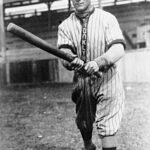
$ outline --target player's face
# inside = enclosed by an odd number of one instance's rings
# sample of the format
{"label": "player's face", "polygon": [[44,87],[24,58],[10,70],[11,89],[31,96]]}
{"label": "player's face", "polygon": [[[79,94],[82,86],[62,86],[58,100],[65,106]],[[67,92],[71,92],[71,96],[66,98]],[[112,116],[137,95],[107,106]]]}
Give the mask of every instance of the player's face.
{"label": "player's face", "polygon": [[76,11],[80,12],[84,12],[85,11],[89,9],[87,8],[89,8],[91,4],[91,0],[72,0],[73,4],[74,7]]}

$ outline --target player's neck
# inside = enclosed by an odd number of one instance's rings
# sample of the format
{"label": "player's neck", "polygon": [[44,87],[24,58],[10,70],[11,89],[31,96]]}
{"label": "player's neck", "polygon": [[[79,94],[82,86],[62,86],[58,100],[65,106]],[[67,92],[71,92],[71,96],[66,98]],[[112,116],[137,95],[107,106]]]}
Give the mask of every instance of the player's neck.
{"label": "player's neck", "polygon": [[76,15],[80,18],[84,18],[90,14],[94,11],[94,8],[91,4],[87,9],[81,12],[75,11]]}

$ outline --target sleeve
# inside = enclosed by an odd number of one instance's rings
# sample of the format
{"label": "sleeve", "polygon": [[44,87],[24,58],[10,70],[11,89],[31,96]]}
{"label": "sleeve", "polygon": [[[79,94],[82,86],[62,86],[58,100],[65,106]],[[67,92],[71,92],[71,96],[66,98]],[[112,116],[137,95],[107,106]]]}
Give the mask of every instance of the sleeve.
{"label": "sleeve", "polygon": [[[58,34],[57,45],[58,49],[59,49],[64,52],[72,55],[74,54],[73,42],[71,41],[71,37],[69,36],[69,32],[67,30],[66,26],[63,25],[65,24],[61,24],[60,26],[59,24],[58,30]],[[61,61],[63,65],[66,69],[71,71],[72,69],[72,67],[71,67],[69,62],[62,59],[61,60]]]}
{"label": "sleeve", "polygon": [[105,31],[105,40],[107,49],[108,49],[114,44],[120,43],[123,44],[124,48],[126,47],[126,44],[121,30],[118,22],[115,16],[111,14],[107,17],[106,16],[107,20]]}
{"label": "sleeve", "polygon": [[72,52],[70,53],[75,53],[75,49],[73,45],[73,42],[72,42],[70,34],[68,30],[67,31],[67,26],[65,24],[61,24],[58,28],[58,34],[57,47],[60,49],[66,49],[68,53]]}

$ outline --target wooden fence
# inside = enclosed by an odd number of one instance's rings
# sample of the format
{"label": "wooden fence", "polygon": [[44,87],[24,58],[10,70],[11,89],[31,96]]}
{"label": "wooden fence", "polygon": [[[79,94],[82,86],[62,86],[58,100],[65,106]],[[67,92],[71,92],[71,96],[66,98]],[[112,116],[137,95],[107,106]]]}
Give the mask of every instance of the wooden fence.
{"label": "wooden fence", "polygon": [[146,83],[146,82],[150,83],[150,49],[146,48],[141,49],[131,50],[126,51],[126,53],[123,59],[121,59],[118,63],[118,70],[120,71],[123,82],[136,82],[141,83],[139,82]]}
{"label": "wooden fence", "polygon": [[[70,82],[71,84],[73,77],[73,72],[70,72],[65,69],[61,64],[60,60],[55,57],[52,55],[48,54],[48,53],[36,48],[29,48],[31,49],[16,50],[6,51],[6,59],[3,59],[3,57],[0,57],[0,80],[1,84],[5,84],[9,85],[16,84],[29,84],[51,82]],[[123,82],[150,82],[150,49],[141,49],[137,50],[133,50],[127,51],[123,59],[122,59],[117,63],[118,65],[118,69],[120,72]]]}
{"label": "wooden fence", "polygon": [[1,75],[3,71],[4,72],[5,72],[5,77],[7,78],[2,80],[6,80],[6,84],[9,85],[13,84],[26,83],[53,82],[58,82],[59,80],[59,73],[58,69],[59,63],[57,58],[52,55],[48,54],[48,53],[36,48],[27,48],[29,49],[15,50],[7,50],[6,52],[5,59],[1,60]]}

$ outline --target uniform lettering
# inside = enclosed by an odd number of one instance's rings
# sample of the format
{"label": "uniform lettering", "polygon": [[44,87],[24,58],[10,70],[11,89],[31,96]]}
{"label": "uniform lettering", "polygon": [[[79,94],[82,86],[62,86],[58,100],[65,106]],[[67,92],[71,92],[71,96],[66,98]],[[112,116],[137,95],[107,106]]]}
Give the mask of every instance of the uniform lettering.
{"label": "uniform lettering", "polygon": [[86,34],[86,28],[83,28],[83,34]]}

